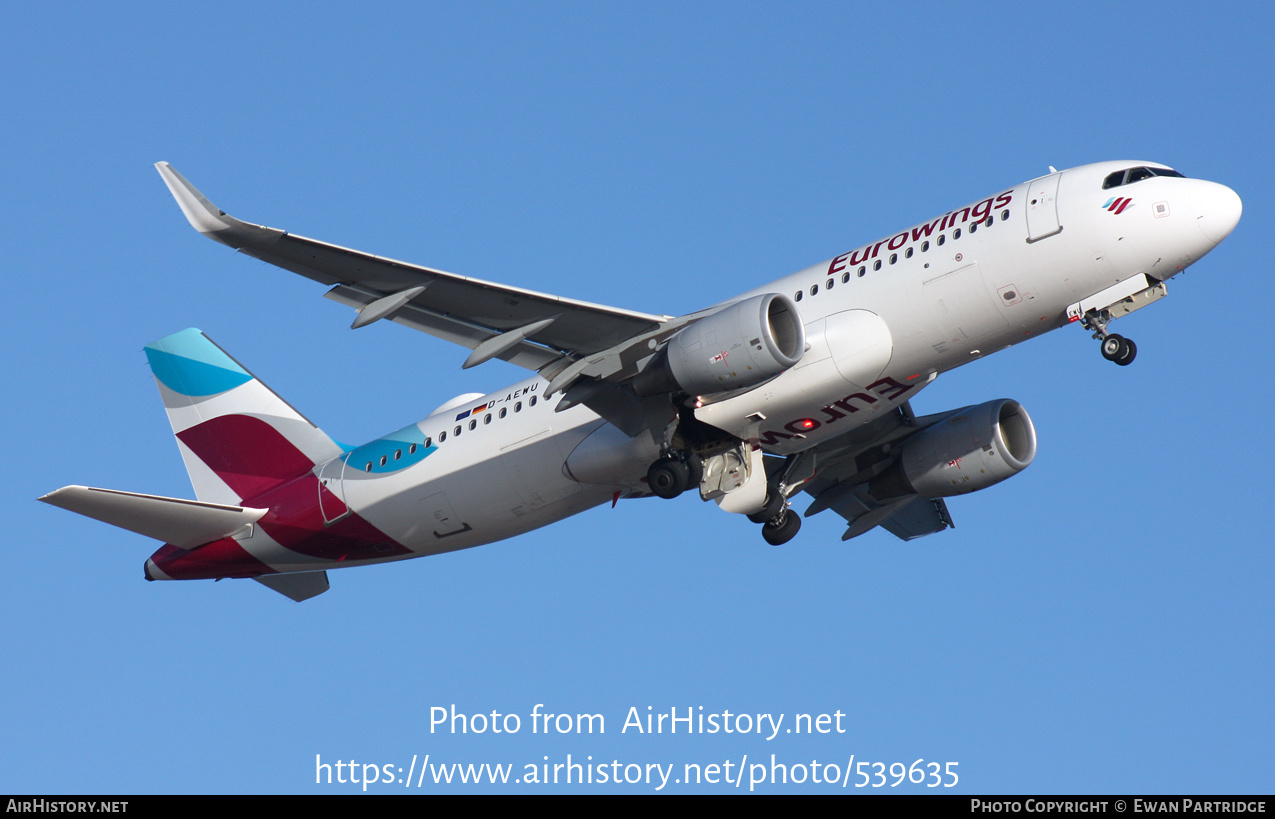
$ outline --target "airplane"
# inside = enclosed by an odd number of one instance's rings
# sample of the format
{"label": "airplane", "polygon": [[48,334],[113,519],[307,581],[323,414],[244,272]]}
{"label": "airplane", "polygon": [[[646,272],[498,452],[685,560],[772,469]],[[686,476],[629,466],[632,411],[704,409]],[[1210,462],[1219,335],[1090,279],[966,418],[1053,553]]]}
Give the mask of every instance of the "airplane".
{"label": "airplane", "polygon": [[298,602],[328,590],[327,570],[439,554],[510,538],[608,502],[654,496],[671,499],[689,490],[760,525],[764,541],[779,546],[795,537],[803,517],[792,507],[801,491],[812,497],[804,516],[831,510],[846,520],[845,541],[879,527],[906,541],[953,526],[945,499],[986,488],[1019,473],[1035,459],[1037,434],[1025,407],[1008,398],[918,417],[911,400],[941,373],[1074,322],[1097,338],[1102,357],[1124,367],[1137,355],[1134,342],[1110,331],[1111,322],[1164,297],[1167,281],[1207,254],[1234,230],[1243,209],[1232,189],[1145,161],[1111,161],[1056,171],[1008,188],[694,313],[675,317],[598,305],[417,266],[237,220],[215,206],[165,161],[155,166],[192,227],[219,243],[330,287],[324,296],[356,309],[352,329],[385,319],[469,348],[464,369],[498,358],[534,372],[531,378],[492,393],[458,395],[419,421],[358,447],[340,446],[196,328],[148,344],[145,349],[197,500],[79,486],[59,488],[39,500],[163,541],[143,567],[147,580],[250,578]]}

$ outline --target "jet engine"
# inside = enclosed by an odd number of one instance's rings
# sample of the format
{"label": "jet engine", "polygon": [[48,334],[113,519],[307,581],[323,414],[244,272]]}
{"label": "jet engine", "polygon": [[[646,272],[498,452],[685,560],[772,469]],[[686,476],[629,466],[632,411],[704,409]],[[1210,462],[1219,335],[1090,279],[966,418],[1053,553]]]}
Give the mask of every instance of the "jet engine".
{"label": "jet engine", "polygon": [[1033,461],[1036,451],[1036,435],[1031,419],[1023,407],[1014,400],[1000,399],[959,410],[905,440],[895,463],[869,483],[870,494],[879,500],[914,494],[932,499],[970,493],[998,483],[1026,468]]}
{"label": "jet engine", "polygon": [[805,328],[795,304],[786,296],[772,293],[753,297],[726,307],[691,324],[671,339],[666,347],[633,381],[635,390],[640,396],[679,390],[694,395],[711,394],[755,387],[797,364],[805,350]]}

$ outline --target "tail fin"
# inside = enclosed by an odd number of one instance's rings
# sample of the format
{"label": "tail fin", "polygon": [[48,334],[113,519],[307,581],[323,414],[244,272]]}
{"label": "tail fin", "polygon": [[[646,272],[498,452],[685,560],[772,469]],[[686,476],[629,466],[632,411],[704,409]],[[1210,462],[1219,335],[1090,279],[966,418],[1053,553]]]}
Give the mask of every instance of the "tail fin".
{"label": "tail fin", "polygon": [[148,344],[145,350],[194,489],[200,501],[235,505],[312,470],[314,466],[343,453],[334,441],[262,383],[199,330],[192,327]]}

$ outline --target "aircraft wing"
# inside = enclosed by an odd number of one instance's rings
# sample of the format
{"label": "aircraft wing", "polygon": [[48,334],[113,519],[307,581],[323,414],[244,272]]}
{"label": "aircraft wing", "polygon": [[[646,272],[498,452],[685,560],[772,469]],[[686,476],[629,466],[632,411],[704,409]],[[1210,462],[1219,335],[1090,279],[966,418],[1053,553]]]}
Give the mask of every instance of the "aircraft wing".
{"label": "aircraft wing", "polygon": [[803,514],[807,517],[829,509],[845,519],[848,526],[841,539],[848,540],[879,526],[906,541],[955,527],[943,499],[908,495],[881,502],[869,494],[869,482],[892,464],[895,459],[888,454],[904,439],[950,415],[946,413],[918,419],[913,416],[910,406],[906,402],[897,412],[883,417],[860,429],[817,447],[818,474],[802,489],[815,498]]}
{"label": "aircraft wing", "polygon": [[474,350],[464,366],[469,367],[495,357],[536,371],[555,361],[577,360],[613,348],[636,336],[656,330],[673,317],[624,310],[521,289],[415,265],[291,234],[279,229],[243,222],[218,209],[166,161],[155,165],[191,225],[206,236],[249,255],[332,287],[326,296],[360,310],[352,327],[361,327],[383,317]]}

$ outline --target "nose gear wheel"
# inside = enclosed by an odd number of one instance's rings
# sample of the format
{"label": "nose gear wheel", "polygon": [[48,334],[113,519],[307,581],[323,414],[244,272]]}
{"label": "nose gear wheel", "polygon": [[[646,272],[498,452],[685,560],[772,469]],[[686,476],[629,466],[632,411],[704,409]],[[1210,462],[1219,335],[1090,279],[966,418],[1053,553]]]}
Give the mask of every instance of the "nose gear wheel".
{"label": "nose gear wheel", "polygon": [[1093,330],[1093,336],[1101,341],[1100,349],[1103,357],[1121,366],[1126,366],[1134,361],[1137,351],[1136,343],[1120,335],[1107,332],[1107,326],[1113,319],[1109,311],[1105,310],[1100,311],[1092,310],[1084,316],[1083,325],[1086,329]]}

